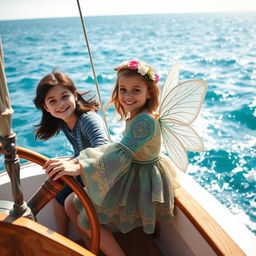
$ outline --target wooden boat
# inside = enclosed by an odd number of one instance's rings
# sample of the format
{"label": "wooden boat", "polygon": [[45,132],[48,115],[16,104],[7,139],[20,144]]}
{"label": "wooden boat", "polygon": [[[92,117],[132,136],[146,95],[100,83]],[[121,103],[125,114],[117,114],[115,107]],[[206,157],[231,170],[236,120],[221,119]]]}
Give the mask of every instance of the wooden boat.
{"label": "wooden boat", "polygon": [[[61,180],[67,183],[79,197],[85,208],[92,226],[92,239],[90,251],[74,242],[80,239],[79,235],[71,225],[68,239],[54,231],[56,227],[51,200],[62,187],[62,182],[48,179],[41,167],[47,158],[41,155],[23,148],[17,147],[17,154],[22,158],[29,160],[27,164],[19,165],[16,155],[16,149],[11,130],[10,116],[12,112],[9,101],[7,96],[8,92],[5,79],[2,54],[0,48],[0,80],[1,84],[0,117],[1,124],[0,128],[3,137],[0,136],[0,152],[5,154],[8,170],[0,172],[0,256],[24,255],[28,256],[47,255],[68,255],[73,256],[84,255],[89,256],[98,254],[100,240],[99,231],[99,225],[95,211],[92,204],[82,187],[71,177],[62,177]],[[176,190],[175,201],[175,216],[169,223],[159,223],[159,227],[154,235],[146,235],[137,228],[125,235],[115,233],[116,238],[127,255],[139,256],[161,255],[172,256],[207,256],[220,255],[231,256],[256,256],[256,237],[240,223],[236,219],[228,210],[188,176],[177,171],[180,177],[181,187]],[[6,121],[6,127],[2,124]],[[10,139],[9,144],[5,143]],[[23,198],[27,203],[23,203]]]}
{"label": "wooden boat", "polygon": [[[222,205],[187,175],[180,174],[181,187],[176,191],[175,202],[175,216],[170,223],[160,223],[160,232],[156,237],[143,235],[139,232],[133,231],[120,240],[122,246],[128,255],[164,255],[168,256],[172,255],[181,256],[200,255],[204,256],[219,255],[226,255],[235,256],[246,255],[251,256],[256,255],[256,238],[247,228],[237,221],[233,215]],[[70,223],[70,228],[69,239],[62,236],[55,232],[55,221],[51,202],[43,207],[48,199],[43,202],[38,202],[33,205],[39,210],[42,209],[37,215],[37,222],[28,218],[11,216],[9,210],[13,208],[12,197],[12,186],[7,172],[3,170],[0,174],[0,241],[1,255],[47,255],[95,255],[98,248],[99,237],[96,238],[96,246],[92,244],[93,253],[73,242],[80,239],[78,234]],[[17,153],[20,157],[34,161],[21,165],[20,172],[21,185],[25,201],[27,201],[41,187],[40,194],[44,193],[47,183],[44,183],[47,178],[41,167],[46,158],[41,155],[25,149],[17,147]],[[30,200],[30,202],[40,200],[41,196]],[[64,180],[72,187],[69,180]],[[93,226],[97,226],[97,222]]]}

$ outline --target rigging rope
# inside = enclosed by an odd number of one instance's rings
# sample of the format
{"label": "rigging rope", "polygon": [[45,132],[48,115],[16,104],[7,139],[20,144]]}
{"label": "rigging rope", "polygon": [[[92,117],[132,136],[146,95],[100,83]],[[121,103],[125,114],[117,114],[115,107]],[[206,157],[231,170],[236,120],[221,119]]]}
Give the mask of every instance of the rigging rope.
{"label": "rigging rope", "polygon": [[105,126],[109,140],[111,141],[111,139],[107,123],[105,112],[103,108],[100,92],[97,78],[95,70],[92,56],[89,43],[88,36],[86,31],[86,27],[84,22],[82,13],[79,0],[77,0],[78,10],[79,10],[80,18],[82,26],[85,39],[88,52],[90,60],[90,62],[94,78],[96,86],[98,96],[102,112],[103,118],[105,125]]}

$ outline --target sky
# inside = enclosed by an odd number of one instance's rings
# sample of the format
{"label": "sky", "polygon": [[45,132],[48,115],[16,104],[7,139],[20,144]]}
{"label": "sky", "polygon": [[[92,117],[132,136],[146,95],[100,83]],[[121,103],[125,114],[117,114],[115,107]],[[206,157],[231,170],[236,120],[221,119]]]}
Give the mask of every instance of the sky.
{"label": "sky", "polygon": [[[154,4],[149,0],[131,0],[127,1],[117,0],[80,0],[80,3],[82,10],[84,16],[111,15],[134,14],[170,13],[220,12],[229,12],[256,11],[256,0],[156,0]],[[47,18],[52,17],[73,17],[79,15],[77,7],[77,0],[0,0],[0,20],[15,19]]]}

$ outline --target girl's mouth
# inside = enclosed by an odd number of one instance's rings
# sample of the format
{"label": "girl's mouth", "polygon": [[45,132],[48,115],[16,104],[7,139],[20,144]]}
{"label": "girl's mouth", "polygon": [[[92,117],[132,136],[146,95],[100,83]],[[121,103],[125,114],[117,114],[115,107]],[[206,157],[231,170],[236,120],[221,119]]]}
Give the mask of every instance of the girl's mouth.
{"label": "girl's mouth", "polygon": [[67,107],[58,111],[56,112],[60,113],[63,113],[67,111],[69,107]]}
{"label": "girl's mouth", "polygon": [[132,105],[136,102],[125,101],[123,102],[127,105]]}

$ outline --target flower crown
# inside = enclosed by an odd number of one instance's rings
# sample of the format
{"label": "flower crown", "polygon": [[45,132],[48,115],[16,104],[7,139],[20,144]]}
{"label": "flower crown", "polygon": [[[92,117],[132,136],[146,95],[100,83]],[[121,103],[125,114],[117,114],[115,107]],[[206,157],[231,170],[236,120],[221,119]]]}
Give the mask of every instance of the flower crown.
{"label": "flower crown", "polygon": [[146,79],[154,81],[156,83],[160,82],[159,81],[159,76],[153,72],[152,68],[146,63],[142,61],[137,61],[133,60],[131,61],[126,61],[122,62],[119,66],[114,69],[114,70],[118,72],[125,69],[135,71],[146,78]]}

